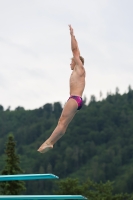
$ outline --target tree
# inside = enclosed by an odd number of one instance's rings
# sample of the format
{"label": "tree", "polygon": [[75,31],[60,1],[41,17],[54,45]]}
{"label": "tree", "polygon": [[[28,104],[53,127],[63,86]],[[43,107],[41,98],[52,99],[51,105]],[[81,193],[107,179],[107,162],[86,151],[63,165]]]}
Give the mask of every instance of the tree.
{"label": "tree", "polygon": [[54,194],[63,195],[82,195],[86,197],[91,200],[133,200],[133,196],[129,194],[125,193],[126,194],[120,193],[122,194],[117,194],[113,195],[113,182],[108,181],[105,183],[99,182],[101,183],[97,183],[88,179],[83,183],[80,183],[78,179],[66,178],[68,179],[64,179],[57,182],[58,187],[54,192]]}
{"label": "tree", "polygon": [[103,95],[101,90],[99,96],[100,96],[100,100],[102,100],[102,97]]}
{"label": "tree", "polygon": [[0,105],[0,111],[3,111],[4,109],[2,105]]}
{"label": "tree", "polygon": [[119,89],[120,88],[116,87],[116,94],[119,94]]}
{"label": "tree", "polygon": [[19,105],[16,109],[15,107],[15,111],[24,111],[24,108],[20,106]]}
{"label": "tree", "polygon": [[128,89],[127,98],[129,103],[132,103],[133,97],[133,91],[130,85],[129,85]]}
{"label": "tree", "polygon": [[91,95],[90,100],[90,102],[96,102],[96,97],[93,95]]}
{"label": "tree", "polygon": [[[8,137],[8,140],[6,144],[6,148],[5,151],[6,157],[5,161],[6,161],[4,168],[1,173],[3,175],[9,175],[22,174],[23,172],[19,165],[20,163],[19,156],[16,154],[15,149],[16,144],[14,140],[14,137],[11,133]],[[17,195],[21,193],[22,191],[26,190],[25,185],[26,184],[22,181],[3,181],[5,182],[1,182],[0,185],[1,194],[4,195]]]}
{"label": "tree", "polygon": [[55,194],[60,195],[83,195],[84,193],[83,189],[79,184],[79,180],[77,179],[67,178],[62,180],[61,180],[57,182],[56,187],[58,184],[58,188],[54,191]]}
{"label": "tree", "polygon": [[62,107],[60,103],[59,102],[55,102],[53,106],[54,113],[56,118],[58,119],[59,118],[62,111]]}

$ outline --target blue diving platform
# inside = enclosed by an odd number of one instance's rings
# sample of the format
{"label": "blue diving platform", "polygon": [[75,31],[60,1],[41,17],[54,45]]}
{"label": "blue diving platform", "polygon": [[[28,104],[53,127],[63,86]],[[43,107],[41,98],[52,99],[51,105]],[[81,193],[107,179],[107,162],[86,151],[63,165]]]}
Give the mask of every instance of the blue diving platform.
{"label": "blue diving platform", "polygon": [[15,175],[0,175],[0,181],[8,181],[23,180],[34,180],[49,179],[58,179],[59,177],[53,174],[19,174]]}
{"label": "blue diving platform", "polygon": [[[76,199],[78,200],[83,199],[81,200],[87,199],[87,198],[81,195],[0,195],[0,200],[41,200],[39,199],[46,200],[47,198],[47,200],[51,199],[49,200],[59,200]],[[19,174],[15,175],[0,175],[0,181],[8,181],[25,180],[33,180],[50,179],[59,179],[59,177],[53,174]]]}
{"label": "blue diving platform", "polygon": [[57,199],[59,200],[63,199],[61,200],[65,199],[63,200],[68,199],[72,199],[70,200],[75,199],[80,199],[78,200],[83,199],[81,200],[86,199],[87,199],[87,198],[81,195],[0,195],[0,200],[38,200],[42,199],[43,200],[48,199],[46,200],[50,199],[53,200]]}

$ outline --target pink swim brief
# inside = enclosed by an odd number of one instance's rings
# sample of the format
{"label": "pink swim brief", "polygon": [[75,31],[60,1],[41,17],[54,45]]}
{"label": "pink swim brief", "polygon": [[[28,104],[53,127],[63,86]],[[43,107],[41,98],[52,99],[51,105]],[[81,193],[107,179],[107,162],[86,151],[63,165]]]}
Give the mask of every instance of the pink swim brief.
{"label": "pink swim brief", "polygon": [[68,100],[71,98],[75,99],[78,105],[78,109],[76,110],[80,110],[82,108],[83,102],[82,98],[79,96],[72,96],[74,95],[70,96]]}

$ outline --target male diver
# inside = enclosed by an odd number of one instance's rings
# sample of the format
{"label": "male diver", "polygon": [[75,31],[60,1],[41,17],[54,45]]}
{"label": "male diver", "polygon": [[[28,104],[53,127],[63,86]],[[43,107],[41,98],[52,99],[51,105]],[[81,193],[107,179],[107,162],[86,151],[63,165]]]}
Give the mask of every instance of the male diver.
{"label": "male diver", "polygon": [[57,125],[55,129],[49,138],[40,146],[38,150],[40,153],[44,153],[53,148],[53,145],[64,135],[69,124],[70,123],[77,112],[77,111],[81,109],[83,104],[82,96],[85,86],[85,76],[84,59],[81,55],[80,57],[80,52],[78,46],[78,44],[74,35],[73,29],[70,24],[69,26],[71,39],[71,48],[73,55],[70,66],[71,66],[72,73],[70,77],[70,96],[65,105],[62,112]]}

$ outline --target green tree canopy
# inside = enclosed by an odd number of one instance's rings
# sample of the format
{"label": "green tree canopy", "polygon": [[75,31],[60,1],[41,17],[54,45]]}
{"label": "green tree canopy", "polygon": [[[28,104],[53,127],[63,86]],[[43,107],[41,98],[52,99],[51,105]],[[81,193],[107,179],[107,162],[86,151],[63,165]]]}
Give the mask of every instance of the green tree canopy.
{"label": "green tree canopy", "polygon": [[[15,149],[16,144],[15,143],[14,138],[12,134],[11,133],[8,137],[8,140],[6,144],[5,154],[6,154],[5,164],[4,168],[1,173],[3,175],[9,175],[22,174],[23,172],[19,165],[20,163],[19,156],[16,154]],[[1,182],[0,185],[1,194],[4,195],[17,195],[19,194],[26,189],[25,187],[25,183],[22,181],[3,181],[5,182]]]}

